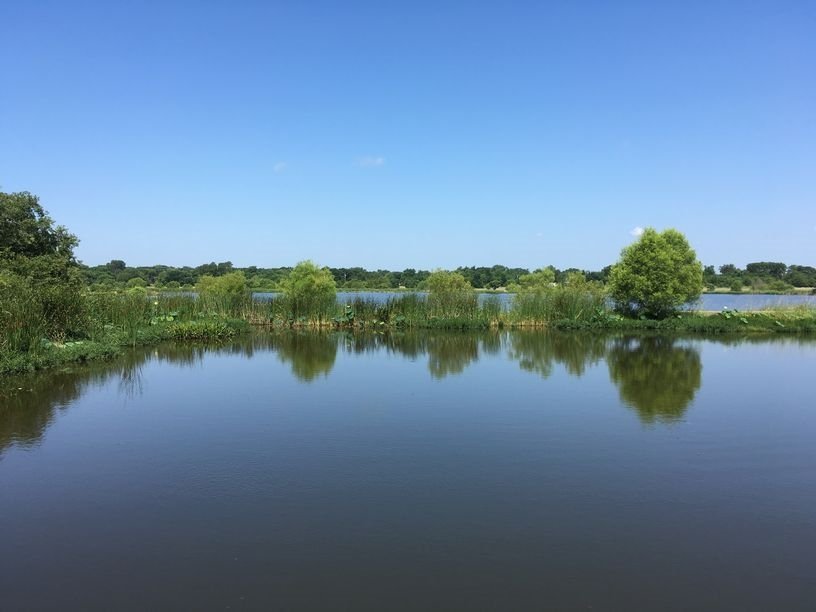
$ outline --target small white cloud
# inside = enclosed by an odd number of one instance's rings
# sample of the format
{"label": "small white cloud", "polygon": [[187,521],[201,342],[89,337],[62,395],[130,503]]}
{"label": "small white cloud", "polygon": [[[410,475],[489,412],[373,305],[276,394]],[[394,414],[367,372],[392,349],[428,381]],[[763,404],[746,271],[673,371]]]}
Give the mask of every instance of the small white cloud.
{"label": "small white cloud", "polygon": [[357,159],[357,165],[361,167],[380,167],[385,165],[385,158],[380,156],[365,156]]}
{"label": "small white cloud", "polygon": [[273,166],[273,172],[277,174],[280,174],[284,172],[288,169],[288,165],[286,162],[280,161],[276,162]]}
{"label": "small white cloud", "polygon": [[636,226],[630,231],[630,235],[637,237],[640,237],[644,232],[644,228],[640,227],[641,226]]}

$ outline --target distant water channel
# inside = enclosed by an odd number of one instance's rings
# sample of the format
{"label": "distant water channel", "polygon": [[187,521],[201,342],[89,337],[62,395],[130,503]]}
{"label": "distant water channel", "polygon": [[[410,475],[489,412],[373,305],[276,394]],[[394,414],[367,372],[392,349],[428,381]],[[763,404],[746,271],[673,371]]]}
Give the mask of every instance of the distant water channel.
{"label": "distant water channel", "polygon": [[[703,294],[699,301],[689,306],[689,308],[706,311],[719,311],[723,309],[754,310],[771,307],[805,305],[816,307],[816,295],[786,295],[764,294]],[[337,297],[339,303],[349,303],[357,299],[361,299],[378,303],[384,303],[393,298],[405,295],[409,292],[382,291],[384,292],[361,291],[357,292],[338,292]],[[480,303],[489,298],[498,299],[503,306],[508,307],[512,303],[513,294],[505,293],[478,293]],[[271,299],[277,294],[271,293],[255,293],[255,298],[262,301]]]}
{"label": "distant water channel", "polygon": [[812,380],[816,367],[816,339],[617,337],[497,332],[474,334],[260,334],[220,347],[171,346],[133,352],[115,362],[0,380],[0,609],[5,610],[787,610],[813,610],[816,596],[816,405]]}

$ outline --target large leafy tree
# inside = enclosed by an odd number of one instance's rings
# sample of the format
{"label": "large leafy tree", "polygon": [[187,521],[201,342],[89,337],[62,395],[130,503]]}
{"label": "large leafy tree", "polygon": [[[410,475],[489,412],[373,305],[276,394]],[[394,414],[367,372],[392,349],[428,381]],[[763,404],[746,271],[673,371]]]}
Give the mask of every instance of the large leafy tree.
{"label": "large leafy tree", "polygon": [[648,227],[636,242],[624,248],[620,260],[611,270],[609,282],[610,295],[619,310],[629,314],[654,318],[663,318],[673,313],[682,305],[698,299],[703,289],[703,267],[683,234],[673,228],[660,232]]}
{"label": "large leafy tree", "polygon": [[40,204],[37,197],[27,192],[11,193],[0,193],[0,332],[7,337],[20,337],[21,329],[26,331],[25,340],[16,342],[16,349],[27,350],[43,335],[53,338],[77,335],[83,327],[84,311],[80,298],[81,278],[73,250],[78,243],[77,238],[61,226],[57,226]]}
{"label": "large leafy tree", "polygon": [[40,204],[37,197],[27,192],[11,193],[0,192],[0,271],[18,275],[35,284],[60,282],[61,283],[78,281],[77,266],[73,251],[79,240],[64,227],[56,225]]}

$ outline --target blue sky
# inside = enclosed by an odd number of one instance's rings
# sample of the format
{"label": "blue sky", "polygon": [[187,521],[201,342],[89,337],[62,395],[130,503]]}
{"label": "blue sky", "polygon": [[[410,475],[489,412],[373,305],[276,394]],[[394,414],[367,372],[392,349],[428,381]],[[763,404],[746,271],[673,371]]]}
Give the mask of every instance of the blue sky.
{"label": "blue sky", "polygon": [[395,269],[493,265],[599,268],[615,260],[638,226],[675,227],[685,232],[703,262],[714,264],[769,260],[816,265],[816,3],[812,2],[342,2],[47,2],[7,0],[0,4],[0,190],[36,192],[54,218],[80,236],[79,258],[91,265],[121,258],[133,265],[190,265],[231,259],[236,265],[281,266],[310,258],[324,265]]}

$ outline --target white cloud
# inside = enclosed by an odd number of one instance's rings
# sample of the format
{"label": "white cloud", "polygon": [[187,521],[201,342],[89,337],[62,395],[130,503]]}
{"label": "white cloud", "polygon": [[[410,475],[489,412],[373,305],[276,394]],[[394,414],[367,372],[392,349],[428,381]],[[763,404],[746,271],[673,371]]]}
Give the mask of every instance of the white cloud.
{"label": "white cloud", "polygon": [[276,162],[273,166],[273,172],[277,174],[280,174],[284,172],[288,169],[288,165],[286,162],[280,161]]}
{"label": "white cloud", "polygon": [[385,165],[385,158],[381,156],[365,156],[357,159],[357,165],[361,167],[380,167]]}
{"label": "white cloud", "polygon": [[644,228],[639,226],[635,226],[630,232],[630,235],[637,237],[640,237],[644,232]]}

